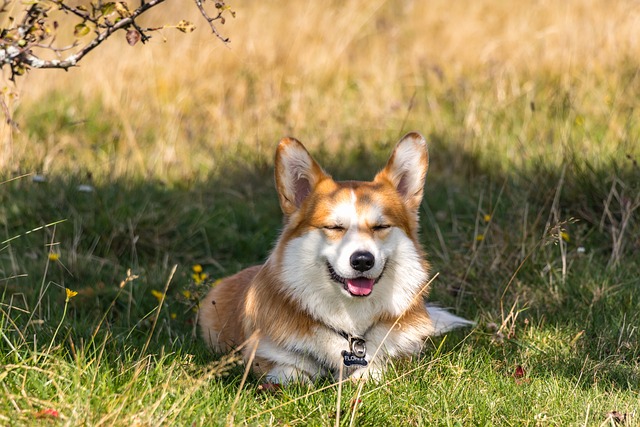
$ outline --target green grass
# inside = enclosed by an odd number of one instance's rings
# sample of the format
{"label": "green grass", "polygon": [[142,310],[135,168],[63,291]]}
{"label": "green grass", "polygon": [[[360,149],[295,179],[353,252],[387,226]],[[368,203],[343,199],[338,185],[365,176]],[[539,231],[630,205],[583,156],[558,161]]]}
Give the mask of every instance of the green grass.
{"label": "green grass", "polygon": [[[192,181],[97,180],[94,193],[78,192],[77,185],[88,182],[86,177],[53,177],[41,184],[26,177],[2,184],[0,215],[7,240],[0,252],[2,298],[0,328],[2,422],[13,425],[36,424],[45,408],[56,409],[61,423],[98,425],[223,424],[230,421],[258,425],[327,425],[335,423],[338,387],[326,381],[311,389],[294,386],[274,395],[258,393],[259,379],[250,376],[234,404],[244,370],[239,362],[211,356],[193,333],[194,301],[207,287],[193,283],[191,265],[202,264],[211,281],[264,259],[278,233],[281,221],[269,167],[253,164],[247,155],[245,167],[229,165],[228,174]],[[599,226],[613,183],[626,198],[637,194],[638,170],[621,165],[613,174],[570,163],[565,171],[545,170],[508,176],[489,170],[477,170],[472,179],[450,176],[437,166],[438,151],[432,149],[433,174],[429,177],[422,215],[422,238],[438,276],[431,298],[480,323],[475,330],[457,332],[427,343],[420,358],[391,367],[383,384],[342,385],[340,423],[360,425],[601,425],[610,411],[637,414],[640,384],[638,324],[640,320],[637,210],[623,236],[624,244],[615,259],[611,222],[620,220],[630,202],[612,196],[608,206],[612,217]],[[384,160],[384,149],[356,150],[344,152],[340,162],[320,152],[336,175],[344,176],[358,165],[367,165],[358,174],[371,175]],[[160,311],[151,290],[163,291],[174,263],[178,266]],[[78,291],[65,308],[65,287]],[[130,268],[138,278],[119,286]],[[515,374],[519,365],[525,370],[522,379]],[[60,254],[57,260],[49,260],[48,253]],[[41,225],[60,223],[27,233]],[[561,226],[568,241],[558,237]]]}

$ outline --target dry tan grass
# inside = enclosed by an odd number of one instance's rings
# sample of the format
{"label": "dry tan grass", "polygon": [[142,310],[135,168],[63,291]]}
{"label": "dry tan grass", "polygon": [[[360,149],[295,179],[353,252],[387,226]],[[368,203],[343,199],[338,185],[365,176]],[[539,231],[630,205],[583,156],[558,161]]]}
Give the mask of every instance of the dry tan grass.
{"label": "dry tan grass", "polygon": [[[318,2],[304,1],[240,2],[233,6],[238,16],[220,29],[233,40],[228,48],[211,36],[194,6],[173,1],[160,7],[148,22],[173,24],[183,17],[200,25],[196,33],[185,35],[166,28],[145,46],[128,47],[122,33],[86,58],[79,67],[68,72],[34,70],[19,82],[19,122],[42,101],[52,103],[51,96],[100,102],[106,118],[117,126],[117,148],[101,155],[85,146],[82,126],[50,135],[46,141],[33,141],[27,128],[10,143],[4,128],[6,159],[47,170],[78,168],[67,160],[72,152],[87,167],[119,176],[137,169],[161,176],[176,170],[183,174],[216,169],[212,148],[225,147],[224,155],[232,155],[241,142],[270,157],[274,142],[286,133],[294,135],[313,145],[323,142],[330,146],[355,141],[395,140],[399,132],[411,128],[446,136],[473,151],[497,150],[509,161],[522,162],[522,156],[549,156],[551,161],[562,162],[563,150],[549,150],[536,130],[553,131],[562,145],[568,141],[591,159],[616,154],[616,144],[627,142],[631,151],[639,130],[628,122],[629,84],[635,94],[639,86],[629,64],[640,56],[640,5],[635,1],[578,0],[562,2],[550,0],[510,2],[487,0],[455,2],[436,0],[401,2],[388,1]],[[554,117],[537,118],[525,107],[555,103],[564,90],[571,99],[571,113],[553,124]],[[577,138],[572,127],[584,124],[595,127],[583,138]],[[83,120],[83,111],[67,111],[72,116]],[[507,114],[506,121],[495,117]]]}

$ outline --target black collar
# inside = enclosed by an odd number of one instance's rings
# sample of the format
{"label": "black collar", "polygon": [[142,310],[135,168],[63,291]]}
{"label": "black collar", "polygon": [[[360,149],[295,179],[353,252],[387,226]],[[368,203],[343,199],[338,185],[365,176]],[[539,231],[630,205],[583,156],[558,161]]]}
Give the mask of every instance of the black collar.
{"label": "black collar", "polygon": [[374,325],[369,326],[364,332],[362,336],[349,334],[345,331],[337,329],[328,324],[324,323],[324,326],[328,329],[339,335],[345,339],[345,340],[350,341],[353,339],[359,339],[364,341],[365,339],[366,334],[372,329]]}
{"label": "black collar", "polygon": [[366,360],[366,342],[364,336],[372,329],[373,325],[366,329],[363,336],[351,335],[344,331],[336,329],[329,325],[325,324],[327,328],[344,338],[349,343],[349,351],[342,351],[341,355],[343,356],[343,362],[345,366],[357,365],[362,366],[367,366],[368,362]]}

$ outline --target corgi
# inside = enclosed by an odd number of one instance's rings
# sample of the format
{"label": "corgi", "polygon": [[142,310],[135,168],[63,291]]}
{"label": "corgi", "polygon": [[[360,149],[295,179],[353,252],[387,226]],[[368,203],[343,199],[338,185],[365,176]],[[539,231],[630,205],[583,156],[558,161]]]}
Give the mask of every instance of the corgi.
{"label": "corgi", "polygon": [[262,376],[270,383],[311,382],[322,377],[380,378],[389,360],[418,354],[426,337],[440,334],[456,327],[474,324],[442,309],[424,304],[429,280],[429,265],[418,239],[418,218],[429,160],[426,141],[419,133],[406,134],[397,144],[385,167],[369,182],[333,180],[318,164],[300,142],[292,138],[282,138],[277,148],[275,160],[275,182],[284,219],[284,227],[271,254],[263,265],[250,267],[219,282],[200,303],[199,324],[203,339],[217,353],[227,352],[241,345],[244,359],[255,373]]}

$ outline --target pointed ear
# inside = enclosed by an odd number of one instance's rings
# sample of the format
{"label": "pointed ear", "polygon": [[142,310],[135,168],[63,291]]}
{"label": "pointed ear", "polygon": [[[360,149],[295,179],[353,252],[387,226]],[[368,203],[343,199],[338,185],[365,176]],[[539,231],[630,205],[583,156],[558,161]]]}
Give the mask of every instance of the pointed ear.
{"label": "pointed ear", "polygon": [[428,155],[425,137],[416,132],[411,132],[404,136],[397,144],[385,168],[376,176],[375,181],[386,179],[390,181],[402,198],[408,209],[416,214],[420,205],[422,199],[425,180],[428,167]]}
{"label": "pointed ear", "polygon": [[276,151],[275,166],[275,179],[281,207],[283,212],[287,217],[299,209],[303,202],[321,180],[329,177],[315,161],[310,155],[303,145],[297,140],[293,138],[283,138],[280,142]]}

